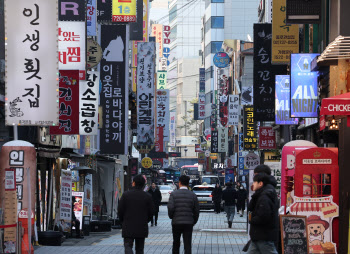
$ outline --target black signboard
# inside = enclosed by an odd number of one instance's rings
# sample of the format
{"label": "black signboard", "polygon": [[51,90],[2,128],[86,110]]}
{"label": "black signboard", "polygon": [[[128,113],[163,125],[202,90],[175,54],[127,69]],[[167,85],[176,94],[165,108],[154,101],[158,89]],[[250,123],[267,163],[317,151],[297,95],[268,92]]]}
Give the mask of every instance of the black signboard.
{"label": "black signboard", "polygon": [[86,13],[86,7],[85,0],[59,0],[59,21],[85,21]]}
{"label": "black signboard", "polygon": [[218,131],[212,131],[211,134],[211,153],[218,153],[218,146],[219,148],[218,139],[219,141],[218,136]]}
{"label": "black signboard", "polygon": [[272,40],[272,24],[254,24],[254,96],[253,100],[255,116],[256,121],[275,121],[275,75],[287,74],[286,66],[282,65],[272,65],[271,62]]}
{"label": "black signboard", "polygon": [[181,157],[181,152],[169,152],[168,155],[168,157]]}
{"label": "black signboard", "polygon": [[128,104],[128,98],[126,94],[125,70],[126,66],[125,59],[127,59],[128,49],[128,42],[126,39],[126,26],[110,25],[101,25],[101,45],[103,52],[103,57],[100,63],[100,78],[102,85],[102,89],[100,95],[100,104],[103,110],[102,118],[103,124],[100,134],[100,140],[101,154],[123,154],[127,153],[126,146],[127,132],[128,124],[127,120]]}
{"label": "black signboard", "polygon": [[97,21],[100,22],[112,22],[112,0],[97,0]]}
{"label": "black signboard", "polygon": [[289,24],[312,24],[319,23],[321,22],[322,8],[322,0],[287,0],[286,5],[286,23]]}
{"label": "black signboard", "polygon": [[257,123],[255,119],[255,114],[253,106],[251,106],[245,105],[243,109],[244,124],[244,128],[243,139],[244,145],[243,149],[246,150],[256,150],[258,147],[258,143],[257,132],[258,128],[257,127]]}
{"label": "black signboard", "polygon": [[281,215],[280,218],[281,233],[282,247],[282,253],[297,254],[309,254],[309,237],[307,225],[307,216]]}
{"label": "black signboard", "polygon": [[166,158],[167,156],[168,155],[164,152],[157,152],[153,151],[153,153],[151,150],[151,152],[147,154],[147,156],[153,159],[154,157],[155,159],[162,158]]}
{"label": "black signboard", "polygon": [[143,0],[137,0],[137,18],[136,22],[130,23],[130,40],[138,40],[142,41],[143,39]]}

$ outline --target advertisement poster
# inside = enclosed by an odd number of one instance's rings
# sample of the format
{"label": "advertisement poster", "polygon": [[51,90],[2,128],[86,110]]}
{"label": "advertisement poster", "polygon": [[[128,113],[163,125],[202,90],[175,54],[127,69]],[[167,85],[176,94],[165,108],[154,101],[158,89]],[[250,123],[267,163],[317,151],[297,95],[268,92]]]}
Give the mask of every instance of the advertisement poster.
{"label": "advertisement poster", "polygon": [[159,127],[163,128],[164,141],[169,141],[170,131],[169,125],[170,123],[170,118],[169,103],[170,97],[169,90],[165,89],[167,90],[157,90],[156,94],[156,100],[157,104],[156,106],[157,116],[156,120],[157,122],[156,127],[159,128]]}
{"label": "advertisement poster", "polygon": [[239,99],[239,95],[229,95],[228,99],[229,101],[228,108],[229,106],[228,112],[229,116],[228,121],[228,125],[233,125],[237,126],[239,122],[240,108],[239,103],[240,105]]}
{"label": "advertisement poster", "polygon": [[60,70],[59,73],[59,126],[50,126],[50,135],[68,135],[79,134],[79,74],[79,70]]}
{"label": "advertisement poster", "polygon": [[275,78],[276,84],[275,89],[276,93],[275,112],[275,123],[279,125],[294,125],[298,124],[298,118],[290,118],[290,76],[288,75],[276,75]]}
{"label": "advertisement poster", "polygon": [[311,63],[314,58],[319,56],[319,54],[292,54],[291,59],[291,117],[318,117],[317,106],[318,108],[318,72],[311,72]]}
{"label": "advertisement poster", "polygon": [[60,216],[59,214],[60,222],[60,227],[61,225],[63,231],[66,232],[70,232],[71,230],[71,223],[72,217],[71,219],[72,211],[72,171],[68,170],[63,170],[62,168],[61,173],[61,189],[60,210]]}
{"label": "advertisement poster", "polygon": [[244,139],[243,137],[244,145],[244,150],[255,150],[258,148],[257,137],[257,123],[255,119],[255,114],[253,106],[244,106],[243,112],[244,120]]}
{"label": "advertisement poster", "polygon": [[286,66],[280,65],[271,65],[272,29],[272,24],[254,24],[254,50],[253,83],[253,93],[254,95],[253,100],[255,117],[255,121],[275,121],[275,75],[287,74]]}
{"label": "advertisement poster", "polygon": [[128,77],[128,61],[126,61],[128,53],[128,32],[126,26],[106,25],[101,25],[101,45],[103,52],[103,57],[100,64],[100,78],[102,85],[102,90],[100,94],[100,104],[103,110],[102,118],[103,126],[100,133],[100,140],[101,154],[125,154],[127,150],[128,112]]}
{"label": "advertisement poster", "polygon": [[98,111],[99,89],[99,84],[100,78],[99,72],[95,71],[88,71],[86,77],[86,81],[81,81],[79,91],[80,97],[79,108],[80,106],[79,123],[79,131],[80,135],[98,135]]}
{"label": "advertisement poster", "polygon": [[54,103],[57,99],[59,86],[58,81],[58,70],[57,51],[58,45],[57,38],[58,18],[57,1],[35,0],[20,1],[18,0],[5,0],[5,27],[6,47],[6,57],[5,65],[6,69],[5,82],[5,92],[6,98],[5,115],[5,125],[16,125],[49,126],[58,125],[58,103]]}
{"label": "advertisement poster", "polygon": [[75,197],[75,201],[73,205],[73,209],[76,219],[80,221],[80,229],[82,229],[83,221],[83,217],[84,199],[84,192],[74,192],[73,190],[72,195],[73,201]]}
{"label": "advertisement poster", "polygon": [[112,21],[115,22],[136,22],[136,0],[112,0]]}
{"label": "advertisement poster", "polygon": [[166,89],[167,87],[167,71],[157,71],[157,88],[158,90],[162,89]]}
{"label": "advertisement poster", "polygon": [[234,169],[225,169],[225,183],[230,182],[230,181],[235,182]]}
{"label": "advertisement poster", "polygon": [[96,22],[96,11],[97,13],[96,4],[96,0],[87,0],[87,19],[86,23],[87,27],[87,35],[90,36],[96,36],[96,27],[97,29]]}
{"label": "advertisement poster", "polygon": [[154,115],[154,104],[155,100],[154,95],[154,85],[155,63],[154,65],[155,57],[155,42],[138,42],[138,55],[137,76],[138,80],[137,87],[137,128],[137,146],[150,146],[154,144],[154,134],[155,130]]}
{"label": "advertisement poster", "polygon": [[175,147],[176,145],[176,112],[170,112],[170,145],[171,147]]}
{"label": "advertisement poster", "polygon": [[276,149],[276,142],[275,129],[274,131],[272,127],[259,127],[259,149]]}

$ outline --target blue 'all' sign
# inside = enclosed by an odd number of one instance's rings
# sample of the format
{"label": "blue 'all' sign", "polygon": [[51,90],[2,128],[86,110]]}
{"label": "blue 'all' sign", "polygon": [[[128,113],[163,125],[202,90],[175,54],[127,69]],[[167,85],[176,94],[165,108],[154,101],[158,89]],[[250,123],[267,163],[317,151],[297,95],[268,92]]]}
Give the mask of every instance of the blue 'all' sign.
{"label": "blue 'all' sign", "polygon": [[228,66],[230,62],[230,58],[227,53],[223,52],[219,52],[215,54],[213,60],[215,66],[219,68],[224,68]]}

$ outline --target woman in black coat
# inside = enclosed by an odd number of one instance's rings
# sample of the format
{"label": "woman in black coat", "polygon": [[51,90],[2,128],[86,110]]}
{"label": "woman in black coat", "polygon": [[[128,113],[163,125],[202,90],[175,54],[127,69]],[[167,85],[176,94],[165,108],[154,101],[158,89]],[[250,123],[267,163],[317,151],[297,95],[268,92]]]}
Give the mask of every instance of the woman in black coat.
{"label": "woman in black coat", "polygon": [[152,198],[154,205],[154,220],[152,215],[151,226],[153,226],[154,224],[155,221],[155,225],[156,227],[157,225],[158,215],[159,211],[159,207],[161,203],[162,197],[161,193],[159,189],[154,182],[148,191],[148,192],[152,197]]}
{"label": "woman in black coat", "polygon": [[213,191],[212,192],[212,199],[214,203],[214,209],[215,213],[220,213],[221,209],[222,192],[222,189],[219,183],[217,183]]}
{"label": "woman in black coat", "polygon": [[237,213],[239,213],[241,214],[240,217],[243,217],[247,196],[247,192],[243,185],[239,182],[237,182],[237,190],[238,194],[237,207]]}

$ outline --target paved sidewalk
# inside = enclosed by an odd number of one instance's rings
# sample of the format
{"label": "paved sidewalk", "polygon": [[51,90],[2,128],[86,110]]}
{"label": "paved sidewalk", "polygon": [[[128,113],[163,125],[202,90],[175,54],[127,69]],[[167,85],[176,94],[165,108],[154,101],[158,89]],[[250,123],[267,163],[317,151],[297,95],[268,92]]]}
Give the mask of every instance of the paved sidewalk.
{"label": "paved sidewalk", "polygon": [[[241,251],[248,238],[245,231],[246,227],[246,216],[243,217],[235,216],[233,228],[228,230],[225,213],[217,214],[211,211],[202,211],[198,222],[194,229],[193,238],[192,253],[197,254],[207,254],[244,253]],[[101,253],[105,254],[109,253],[124,254],[123,241],[120,231],[116,230],[100,240],[88,246],[69,246],[53,247],[47,246],[38,248],[34,253],[41,254],[48,253],[52,254],[59,253],[72,253],[76,254],[85,253]],[[160,207],[159,219],[157,227],[149,227],[149,236],[146,240],[145,247],[145,253],[158,254],[167,254],[172,252],[172,239],[171,220],[168,218],[166,206]],[[88,242],[88,236],[86,239],[79,241],[78,245],[81,245],[84,241]],[[182,249],[183,244],[181,243]]]}

